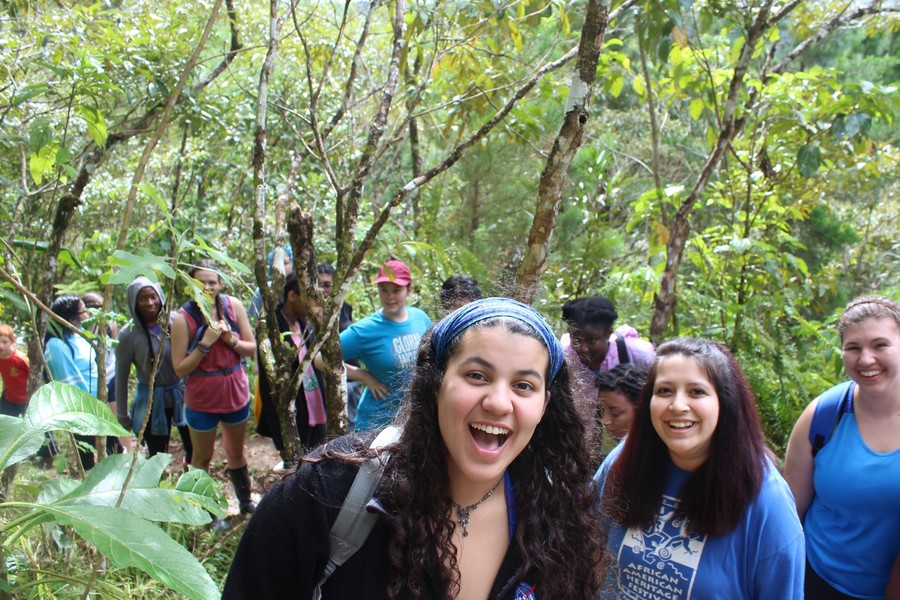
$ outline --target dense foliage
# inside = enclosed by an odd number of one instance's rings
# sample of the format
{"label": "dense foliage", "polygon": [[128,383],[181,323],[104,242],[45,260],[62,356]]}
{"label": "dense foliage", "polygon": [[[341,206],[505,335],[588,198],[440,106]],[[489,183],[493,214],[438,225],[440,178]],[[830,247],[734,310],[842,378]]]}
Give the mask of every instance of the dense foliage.
{"label": "dense foliage", "polygon": [[[115,286],[105,318],[124,319],[124,284],[137,272],[150,272],[172,285],[175,299],[191,292],[183,267],[196,255],[227,257],[234,272],[230,291],[246,299],[258,284],[247,269],[286,237],[279,196],[312,216],[317,258],[338,263],[340,276],[356,274],[346,296],[362,316],[378,305],[369,279],[376,265],[393,255],[412,264],[416,283],[412,301],[437,316],[437,289],[444,278],[459,271],[475,275],[488,293],[518,294],[516,274],[532,224],[542,171],[566,109],[572,70],[563,57],[578,44],[584,3],[534,0],[298,2],[267,5],[258,2],[160,1],[65,3],[19,0],[4,4],[0,25],[0,124],[0,221],[6,225],[0,250],[0,316],[38,347],[44,329],[38,307],[54,294]],[[900,167],[896,118],[900,102],[900,20],[890,3],[677,1],[627,2],[607,28],[584,141],[570,171],[535,304],[558,322],[560,304],[577,295],[605,294],[619,306],[620,319],[658,341],[678,334],[721,339],[731,347],[750,377],[773,448],[780,452],[801,406],[843,375],[832,322],[844,303],[861,292],[900,295]],[[358,248],[381,214],[388,215],[354,274],[343,234]],[[405,196],[410,182],[443,165],[448,167]],[[267,247],[254,246],[253,226],[261,226]],[[346,207],[357,208],[358,226],[344,217]],[[208,40],[201,33],[214,10],[216,15]],[[505,117],[487,126],[508,102],[513,106]],[[392,110],[380,115],[389,88]],[[669,276],[673,303],[664,307]]]}

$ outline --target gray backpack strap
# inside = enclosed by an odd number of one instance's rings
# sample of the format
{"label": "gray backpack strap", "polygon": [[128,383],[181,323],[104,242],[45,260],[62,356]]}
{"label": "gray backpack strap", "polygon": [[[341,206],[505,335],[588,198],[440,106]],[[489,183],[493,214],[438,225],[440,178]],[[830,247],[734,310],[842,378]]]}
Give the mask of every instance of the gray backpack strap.
{"label": "gray backpack strap", "polygon": [[[359,550],[368,537],[377,519],[376,514],[366,511],[366,506],[371,499],[384,471],[384,467],[390,456],[386,452],[362,463],[335,521],[330,530],[331,548],[329,559],[322,577],[313,591],[313,600],[322,600],[321,588],[334,571]],[[388,427],[381,432],[369,446],[373,449],[378,449],[396,441],[400,436],[401,430],[396,427]]]}

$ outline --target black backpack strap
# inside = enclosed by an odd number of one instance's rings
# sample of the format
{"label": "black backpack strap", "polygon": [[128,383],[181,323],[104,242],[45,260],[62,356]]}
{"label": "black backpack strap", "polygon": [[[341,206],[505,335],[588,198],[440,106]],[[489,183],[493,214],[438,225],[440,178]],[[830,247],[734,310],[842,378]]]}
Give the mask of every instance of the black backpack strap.
{"label": "black backpack strap", "polygon": [[616,335],[616,340],[617,348],[618,352],[619,364],[626,364],[630,362],[630,358],[628,354],[627,344],[623,336]]}
{"label": "black backpack strap", "polygon": [[812,448],[812,454],[814,458],[822,448],[831,438],[841,418],[845,412],[853,412],[853,396],[856,386],[855,382],[849,381],[832,387],[817,398],[817,403],[810,426],[809,437]]}
{"label": "black backpack strap", "polygon": [[[384,452],[362,464],[343,503],[336,519],[330,530],[331,548],[329,559],[323,574],[313,591],[313,600],[321,600],[322,595],[321,589],[326,580],[364,544],[377,520],[377,516],[365,510],[383,474],[385,465],[390,458],[389,453]],[[383,430],[369,446],[373,449],[378,449],[394,442],[399,438],[401,432],[399,428],[391,426]]]}

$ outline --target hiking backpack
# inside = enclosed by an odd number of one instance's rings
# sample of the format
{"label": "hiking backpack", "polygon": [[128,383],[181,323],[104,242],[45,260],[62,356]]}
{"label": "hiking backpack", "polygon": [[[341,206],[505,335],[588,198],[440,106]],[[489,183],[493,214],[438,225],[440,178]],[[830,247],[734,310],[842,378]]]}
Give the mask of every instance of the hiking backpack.
{"label": "hiking backpack", "polygon": [[853,397],[856,387],[855,381],[846,381],[831,388],[819,396],[809,430],[809,439],[812,446],[812,452],[813,458],[831,438],[843,414],[853,412]]}
{"label": "hiking backpack", "polygon": [[630,359],[625,339],[625,338],[616,334],[617,353],[618,351],[619,364],[626,364],[630,362]]}
{"label": "hiking backpack", "polygon": [[[181,309],[191,317],[197,325],[197,330],[187,350],[187,354],[191,353],[199,343],[208,325],[206,318],[202,313],[197,305],[194,301],[190,300],[181,305]],[[233,311],[230,299],[227,295],[221,293],[222,305],[220,311],[233,332],[240,332],[239,326],[232,315]]]}
{"label": "hiking backpack", "polygon": [[[389,452],[383,452],[362,463],[330,531],[331,547],[329,559],[323,574],[313,591],[313,600],[321,600],[322,596],[321,588],[334,571],[360,549],[369,535],[377,520],[377,516],[365,510],[383,474],[384,468],[390,457]],[[377,450],[398,440],[401,432],[399,428],[391,426],[381,431],[369,447]]]}

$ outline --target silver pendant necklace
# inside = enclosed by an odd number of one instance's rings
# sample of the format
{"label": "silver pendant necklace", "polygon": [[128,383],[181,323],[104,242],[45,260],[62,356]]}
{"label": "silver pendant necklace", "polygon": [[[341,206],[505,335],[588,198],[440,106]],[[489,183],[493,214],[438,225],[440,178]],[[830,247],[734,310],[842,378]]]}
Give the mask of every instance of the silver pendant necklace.
{"label": "silver pendant necklace", "polygon": [[469,536],[467,528],[471,520],[470,513],[479,507],[483,503],[490,498],[503,479],[502,477],[495,486],[486,493],[480,500],[473,504],[464,507],[451,500],[456,512],[458,524],[463,528],[463,537]]}

